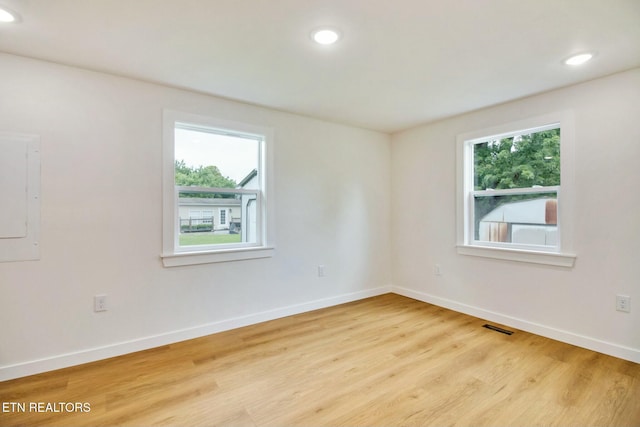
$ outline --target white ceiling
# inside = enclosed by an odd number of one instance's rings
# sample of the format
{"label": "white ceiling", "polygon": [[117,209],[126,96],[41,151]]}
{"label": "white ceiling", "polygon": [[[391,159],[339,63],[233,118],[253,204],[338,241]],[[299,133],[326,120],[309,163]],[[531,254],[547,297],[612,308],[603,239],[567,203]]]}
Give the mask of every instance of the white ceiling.
{"label": "white ceiling", "polygon": [[[0,51],[17,54],[160,83],[389,133],[438,119],[640,66],[640,0],[221,0],[0,0],[23,16],[20,24],[0,24]],[[316,45],[309,38],[311,30],[324,24],[340,28],[344,38],[332,47]],[[582,68],[570,68],[562,63],[570,54],[593,49],[598,55]]]}

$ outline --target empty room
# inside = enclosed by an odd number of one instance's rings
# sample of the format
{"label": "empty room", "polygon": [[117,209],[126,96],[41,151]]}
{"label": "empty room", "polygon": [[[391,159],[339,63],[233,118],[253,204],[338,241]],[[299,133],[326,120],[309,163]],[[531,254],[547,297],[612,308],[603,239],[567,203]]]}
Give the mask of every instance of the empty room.
{"label": "empty room", "polygon": [[0,425],[5,426],[640,426],[640,135],[640,3],[636,0],[457,0],[451,1],[301,0],[0,0]]}

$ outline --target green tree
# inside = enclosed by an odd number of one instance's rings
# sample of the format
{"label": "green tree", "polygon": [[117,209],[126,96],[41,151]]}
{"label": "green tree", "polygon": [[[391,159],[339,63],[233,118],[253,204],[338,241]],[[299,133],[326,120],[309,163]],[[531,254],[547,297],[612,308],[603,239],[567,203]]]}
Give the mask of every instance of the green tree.
{"label": "green tree", "polygon": [[[180,186],[214,187],[219,188],[236,188],[237,184],[233,179],[223,176],[218,167],[213,165],[207,166],[190,167],[185,164],[184,160],[175,160],[175,185]],[[204,198],[219,197],[235,197],[232,195],[215,195],[199,193],[181,193],[181,197],[200,197]]]}
{"label": "green tree", "polygon": [[474,164],[475,170],[474,185],[476,190],[523,188],[535,186],[551,186],[560,185],[560,128],[535,133],[486,142],[474,145]]}

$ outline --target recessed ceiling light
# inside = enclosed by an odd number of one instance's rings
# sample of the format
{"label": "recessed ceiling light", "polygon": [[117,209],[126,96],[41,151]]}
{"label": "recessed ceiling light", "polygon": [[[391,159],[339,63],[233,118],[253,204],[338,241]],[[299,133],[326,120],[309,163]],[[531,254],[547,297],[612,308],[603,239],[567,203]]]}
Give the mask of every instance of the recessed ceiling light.
{"label": "recessed ceiling light", "polygon": [[337,30],[330,28],[322,28],[313,31],[311,35],[314,41],[319,44],[326,45],[330,45],[336,43],[340,38],[340,34]]}
{"label": "recessed ceiling light", "polygon": [[5,23],[10,23],[19,21],[19,15],[16,13],[5,7],[0,5],[0,22]]}
{"label": "recessed ceiling light", "polygon": [[591,53],[581,53],[583,54],[578,54],[570,57],[564,61],[566,65],[581,65],[593,58],[593,54]]}

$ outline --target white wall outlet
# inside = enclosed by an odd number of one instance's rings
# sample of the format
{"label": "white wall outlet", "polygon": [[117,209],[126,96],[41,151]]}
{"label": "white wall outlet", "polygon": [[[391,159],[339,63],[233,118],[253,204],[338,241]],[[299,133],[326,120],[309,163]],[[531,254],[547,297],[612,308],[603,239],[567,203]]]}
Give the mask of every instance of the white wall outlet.
{"label": "white wall outlet", "polygon": [[441,276],[442,274],[442,272],[440,264],[435,264],[434,269],[434,274],[437,276]]}
{"label": "white wall outlet", "polygon": [[318,277],[325,277],[325,266],[323,265],[318,265],[317,271],[318,273]]}
{"label": "white wall outlet", "polygon": [[105,295],[95,295],[94,298],[94,312],[98,312],[107,311],[107,296]]}
{"label": "white wall outlet", "polygon": [[616,310],[618,311],[630,313],[630,302],[631,298],[630,296],[622,295],[616,295]]}

